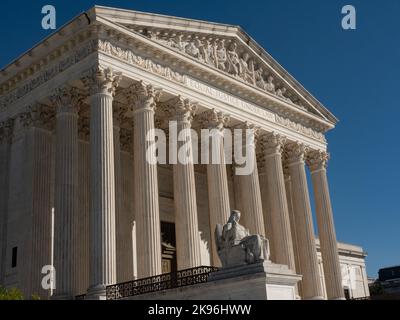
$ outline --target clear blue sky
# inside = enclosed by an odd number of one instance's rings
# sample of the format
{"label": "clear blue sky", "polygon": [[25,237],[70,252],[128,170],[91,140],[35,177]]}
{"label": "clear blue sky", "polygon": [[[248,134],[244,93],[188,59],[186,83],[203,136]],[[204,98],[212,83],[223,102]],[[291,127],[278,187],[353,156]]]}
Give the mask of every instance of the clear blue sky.
{"label": "clear blue sky", "polygon": [[[4,66],[50,33],[41,29],[41,7],[46,4],[53,4],[57,10],[57,27],[95,4],[240,25],[284,67],[341,120],[335,129],[328,134],[329,147],[332,157],[328,170],[338,240],[361,245],[368,252],[367,265],[368,274],[374,277],[380,267],[400,264],[400,216],[399,208],[400,194],[399,139],[397,119],[400,115],[399,95],[400,51],[400,0],[329,0],[252,0],[244,1],[208,0],[194,1],[186,0],[72,1],[2,0],[1,4],[0,35],[1,42],[0,65]],[[355,5],[357,12],[357,31],[344,31],[341,27],[341,7],[347,4]]]}

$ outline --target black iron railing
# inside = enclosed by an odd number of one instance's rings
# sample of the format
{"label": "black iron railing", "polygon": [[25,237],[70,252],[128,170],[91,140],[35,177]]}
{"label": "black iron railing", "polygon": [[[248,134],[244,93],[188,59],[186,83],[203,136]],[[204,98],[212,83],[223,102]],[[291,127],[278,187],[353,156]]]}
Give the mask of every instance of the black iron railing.
{"label": "black iron railing", "polygon": [[86,296],[86,294],[83,294],[75,296],[75,300],[85,300]]}
{"label": "black iron railing", "polygon": [[107,286],[106,291],[106,300],[115,300],[138,295],[155,292],[181,287],[207,282],[211,272],[219,271],[217,267],[202,266],[194,268],[187,269],[171,273],[163,274],[155,276],[126,282],[118,284]]}

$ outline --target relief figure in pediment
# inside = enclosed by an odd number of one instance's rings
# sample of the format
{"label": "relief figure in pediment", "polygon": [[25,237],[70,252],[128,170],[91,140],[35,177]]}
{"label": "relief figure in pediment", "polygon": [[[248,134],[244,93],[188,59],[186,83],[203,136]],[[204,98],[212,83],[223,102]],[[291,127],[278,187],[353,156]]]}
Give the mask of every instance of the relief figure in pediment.
{"label": "relief figure in pediment", "polygon": [[262,67],[259,67],[258,69],[254,71],[254,77],[256,86],[264,90],[265,90],[265,86],[266,84],[263,75],[264,71]]}
{"label": "relief figure in pediment", "polygon": [[180,51],[184,51],[186,46],[186,43],[182,41],[183,36],[181,33],[174,38],[169,39],[167,44],[171,47],[179,50]]}
{"label": "relief figure in pediment", "polygon": [[201,58],[199,47],[201,44],[200,40],[196,39],[197,40],[192,41],[187,44],[185,48],[185,52],[189,55],[195,58],[200,60]]}
{"label": "relief figure in pediment", "polygon": [[242,66],[241,66],[239,57],[236,51],[237,47],[237,45],[234,41],[229,47],[228,51],[227,51],[228,71],[229,73],[235,75],[233,76],[237,76],[242,73]]}
{"label": "relief figure in pediment", "polygon": [[267,79],[267,83],[265,85],[265,90],[269,91],[267,92],[275,93],[275,86],[273,82],[274,79],[270,74]]}
{"label": "relief figure in pediment", "polygon": [[287,91],[288,90],[284,87],[277,89],[276,94],[278,97],[283,98],[283,99],[291,102],[291,99],[285,96],[285,95]]}
{"label": "relief figure in pediment", "polygon": [[218,69],[225,70],[226,68],[225,64],[227,60],[227,56],[226,49],[224,45],[224,40],[222,40],[214,44],[214,48],[215,64]]}
{"label": "relief figure in pediment", "polygon": [[146,30],[148,29],[144,30],[143,34],[149,38],[153,40],[157,40],[158,39],[157,34],[158,33],[151,31],[153,30]]}
{"label": "relief figure in pediment", "polygon": [[200,42],[201,45],[199,47],[201,58],[202,61],[208,64],[213,65],[215,64],[214,53],[214,51],[210,41],[206,40],[204,43]]}
{"label": "relief figure in pediment", "polygon": [[246,52],[245,52],[240,60],[241,68],[242,72],[240,75],[244,80],[252,84],[256,84],[255,83],[254,64],[252,60],[249,60],[249,54]]}

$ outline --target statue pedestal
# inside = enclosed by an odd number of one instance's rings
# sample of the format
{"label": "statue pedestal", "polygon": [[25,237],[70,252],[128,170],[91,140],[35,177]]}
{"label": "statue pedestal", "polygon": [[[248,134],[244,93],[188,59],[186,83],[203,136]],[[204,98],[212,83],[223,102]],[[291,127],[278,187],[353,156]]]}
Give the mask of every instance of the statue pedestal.
{"label": "statue pedestal", "polygon": [[214,283],[221,299],[254,300],[296,300],[296,284],[301,280],[302,276],[296,274],[285,265],[276,264],[268,261],[247,265],[225,268],[210,275],[209,283]]}
{"label": "statue pedestal", "polygon": [[301,280],[302,276],[296,274],[284,265],[275,264],[269,261],[227,268],[210,274],[209,282],[189,286],[135,296],[126,299],[138,300],[157,299],[163,300],[165,299],[176,300],[277,300],[296,300],[296,294],[295,285]]}

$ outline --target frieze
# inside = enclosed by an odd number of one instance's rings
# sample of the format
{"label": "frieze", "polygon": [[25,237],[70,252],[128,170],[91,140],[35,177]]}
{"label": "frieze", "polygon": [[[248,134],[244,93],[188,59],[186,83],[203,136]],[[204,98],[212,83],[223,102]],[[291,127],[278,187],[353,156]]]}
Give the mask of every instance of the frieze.
{"label": "frieze", "polygon": [[304,135],[308,136],[319,141],[326,143],[326,140],[325,135],[312,129],[304,126],[302,124],[292,121],[289,119],[276,115],[276,123],[286,127]]}
{"label": "frieze", "polygon": [[241,109],[248,111],[251,113],[255,113],[268,120],[275,123],[275,114],[252,104],[242,100],[234,96],[200,82],[189,77],[185,77],[185,85],[202,93],[204,93],[223,102],[229,103],[230,104]]}
{"label": "frieze", "polygon": [[321,133],[314,130],[301,124],[268,111],[257,106],[242,100],[234,96],[224,92],[193,79],[189,77],[185,77],[185,85],[202,93],[204,93],[217,99],[224,102],[228,103],[241,109],[249,111],[250,113],[257,114],[267,120],[271,122],[277,123],[285,127],[307,136],[322,142],[326,142],[325,136]]}
{"label": "frieze", "polygon": [[179,73],[174,71],[170,68],[154,62],[150,59],[138,55],[131,50],[122,48],[114,45],[108,41],[104,40],[99,40],[98,45],[98,49],[104,53],[108,54],[112,56],[127,62],[130,64],[140,67],[151,72],[159,75],[171,80],[182,83],[184,82],[184,76]]}

